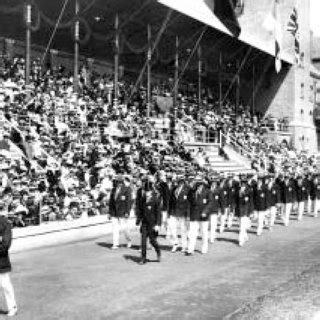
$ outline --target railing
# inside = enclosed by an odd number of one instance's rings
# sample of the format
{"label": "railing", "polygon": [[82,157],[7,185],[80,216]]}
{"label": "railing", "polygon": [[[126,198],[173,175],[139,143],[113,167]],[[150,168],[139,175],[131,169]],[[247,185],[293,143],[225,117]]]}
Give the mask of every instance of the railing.
{"label": "railing", "polygon": [[247,148],[242,145],[237,141],[235,137],[234,137],[229,134],[227,135],[220,131],[220,146],[222,149],[225,144],[230,146],[236,151],[247,158],[251,160],[253,156],[254,152],[249,148]]}

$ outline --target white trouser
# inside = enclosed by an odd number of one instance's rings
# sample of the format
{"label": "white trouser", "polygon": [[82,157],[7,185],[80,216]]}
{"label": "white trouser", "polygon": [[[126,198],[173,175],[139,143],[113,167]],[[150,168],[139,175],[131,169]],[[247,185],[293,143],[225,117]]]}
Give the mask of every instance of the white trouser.
{"label": "white trouser", "polygon": [[308,200],[307,199],[304,203],[304,211],[308,213],[311,213],[311,201],[309,197]]}
{"label": "white trouser", "polygon": [[228,213],[227,226],[229,228],[231,228],[233,223],[234,213],[234,209],[232,209],[230,208]]}
{"label": "white trouser", "polygon": [[277,208],[276,206],[272,206],[272,208],[271,206],[269,210],[270,216],[270,222],[269,226],[272,227],[274,226],[276,218]]}
{"label": "white trouser", "polygon": [[210,242],[214,242],[214,241],[216,237],[216,231],[218,223],[218,214],[211,214],[210,219]]}
{"label": "white trouser", "polygon": [[224,208],[224,210],[222,212],[220,220],[220,228],[219,232],[222,233],[224,232],[226,220],[228,216],[229,208]]}
{"label": "white trouser", "polygon": [[250,227],[250,218],[245,216],[240,218],[240,222],[239,239],[239,244],[241,247],[244,243],[244,242],[248,240],[248,236],[247,231]]}
{"label": "white trouser", "polygon": [[319,202],[320,200],[318,199],[316,199],[312,201],[313,203],[313,213],[314,217],[317,217],[318,216]]}
{"label": "white trouser", "polygon": [[208,250],[208,239],[209,231],[208,233],[209,222],[207,221],[200,221],[202,222],[196,221],[191,221],[190,224],[188,237],[189,239],[188,249],[188,253],[189,253],[193,254],[194,250],[195,250],[197,238],[199,230],[199,227],[201,227],[202,241],[202,253],[206,253]]}
{"label": "white trouser", "polygon": [[171,235],[172,243],[173,246],[179,246],[178,229],[179,227],[180,229],[181,242],[180,246],[184,249],[187,249],[187,222],[185,218],[183,217],[179,217],[171,216],[168,221],[170,231]]}
{"label": "white trouser", "polygon": [[300,221],[302,218],[304,213],[304,209],[305,203],[302,201],[298,203],[298,220]]}
{"label": "white trouser", "polygon": [[289,224],[290,219],[290,215],[292,211],[292,203],[290,202],[291,203],[286,203],[285,206],[285,211],[284,222],[285,226],[288,226]]}
{"label": "white trouser", "polygon": [[7,305],[8,310],[10,310],[16,307],[16,303],[13,286],[10,279],[9,272],[5,273],[0,273],[0,284],[3,289],[5,298]]}
{"label": "white trouser", "polygon": [[120,233],[121,229],[124,233],[127,242],[129,242],[131,241],[130,232],[129,219],[127,218],[122,218],[112,217],[112,221],[113,241],[113,246],[119,246]]}
{"label": "white trouser", "polygon": [[257,235],[261,235],[261,234],[263,230],[265,217],[266,211],[258,211],[258,222],[257,231]]}

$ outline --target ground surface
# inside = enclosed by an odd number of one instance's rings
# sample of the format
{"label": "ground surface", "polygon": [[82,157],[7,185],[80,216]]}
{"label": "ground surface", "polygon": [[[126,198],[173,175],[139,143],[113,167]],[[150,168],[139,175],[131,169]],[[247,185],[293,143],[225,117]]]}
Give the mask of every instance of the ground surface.
{"label": "ground surface", "polygon": [[[320,253],[320,218],[305,217],[302,222],[291,221],[288,229],[278,224],[272,232],[265,231],[261,238],[251,233],[249,242],[243,249],[237,246],[237,232],[226,232],[218,237],[218,241],[210,247],[208,255],[197,253],[190,258],[179,253],[171,254],[167,240],[161,238],[160,242],[163,247],[163,259],[161,263],[151,262],[143,266],[137,264],[139,252],[135,246],[131,249],[121,248],[117,251],[110,250],[112,236],[72,244],[23,252],[11,255],[14,268],[12,277],[19,306],[19,313],[16,319],[27,320],[79,319],[83,320],[126,319],[221,319],[246,303],[250,303],[260,296],[298,276],[303,271],[319,263]],[[149,259],[155,259],[154,251],[148,251]],[[134,245],[139,244],[138,234],[134,239]],[[2,298],[1,305],[5,306]]]}
{"label": "ground surface", "polygon": [[320,265],[316,265],[293,279],[271,291],[270,293],[262,297],[260,297],[253,303],[245,306],[229,317],[230,320],[234,319],[241,320],[283,320],[298,319],[303,320],[307,319],[318,320],[320,319]]}

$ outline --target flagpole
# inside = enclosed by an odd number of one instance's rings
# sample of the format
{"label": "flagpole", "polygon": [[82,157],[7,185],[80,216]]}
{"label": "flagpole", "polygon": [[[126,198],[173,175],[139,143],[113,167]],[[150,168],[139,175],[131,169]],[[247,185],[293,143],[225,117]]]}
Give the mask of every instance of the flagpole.
{"label": "flagpole", "polygon": [[219,101],[220,115],[222,111],[222,73],[221,75],[222,69],[222,54],[220,50],[219,63]]}
{"label": "flagpole", "polygon": [[175,85],[178,83],[179,73],[179,39],[177,35],[176,38],[176,46],[175,61],[175,65],[174,84],[174,93],[173,100],[174,114],[173,112],[174,120],[174,124],[176,120],[176,116],[178,105],[177,106],[178,97],[178,85]]}
{"label": "flagpole", "polygon": [[151,117],[150,116],[150,112],[151,96],[151,55],[152,55],[151,50],[151,28],[149,24],[148,23],[147,31],[148,43],[147,62],[147,118]]}
{"label": "flagpole", "polygon": [[[236,94],[236,114],[237,116],[239,111],[240,97],[240,73],[238,73],[237,76]],[[239,60],[237,60],[237,70],[239,70]]]}
{"label": "flagpole", "polygon": [[31,54],[31,33],[32,13],[32,9],[31,2],[27,0],[26,5],[26,40],[25,59],[25,83],[27,86],[30,82],[30,74]]}
{"label": "flagpole", "polygon": [[253,85],[252,92],[252,116],[254,116],[255,110],[255,65],[253,65],[252,74],[252,87]]}
{"label": "flagpole", "polygon": [[78,18],[79,10],[79,0],[75,0],[75,17],[76,15],[74,34],[74,83],[73,81],[74,92],[78,92],[78,85],[79,57],[79,22]]}
{"label": "flagpole", "polygon": [[119,78],[119,19],[118,14],[116,14],[115,21],[115,26],[114,24],[115,30],[115,46],[114,65],[114,106],[117,107],[118,103],[118,98]]}
{"label": "flagpole", "polygon": [[198,110],[199,108],[198,117],[199,117],[200,110],[202,103],[202,99],[201,95],[202,87],[201,89],[202,83],[201,84],[202,80],[201,76],[202,70],[202,68],[202,50],[200,45],[198,48]]}

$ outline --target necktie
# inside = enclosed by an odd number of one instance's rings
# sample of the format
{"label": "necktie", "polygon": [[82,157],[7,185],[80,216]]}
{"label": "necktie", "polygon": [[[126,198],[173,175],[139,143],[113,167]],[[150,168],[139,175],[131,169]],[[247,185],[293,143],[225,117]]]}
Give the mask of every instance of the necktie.
{"label": "necktie", "polygon": [[118,186],[115,193],[115,198],[116,200],[120,192],[121,187],[119,186]]}

